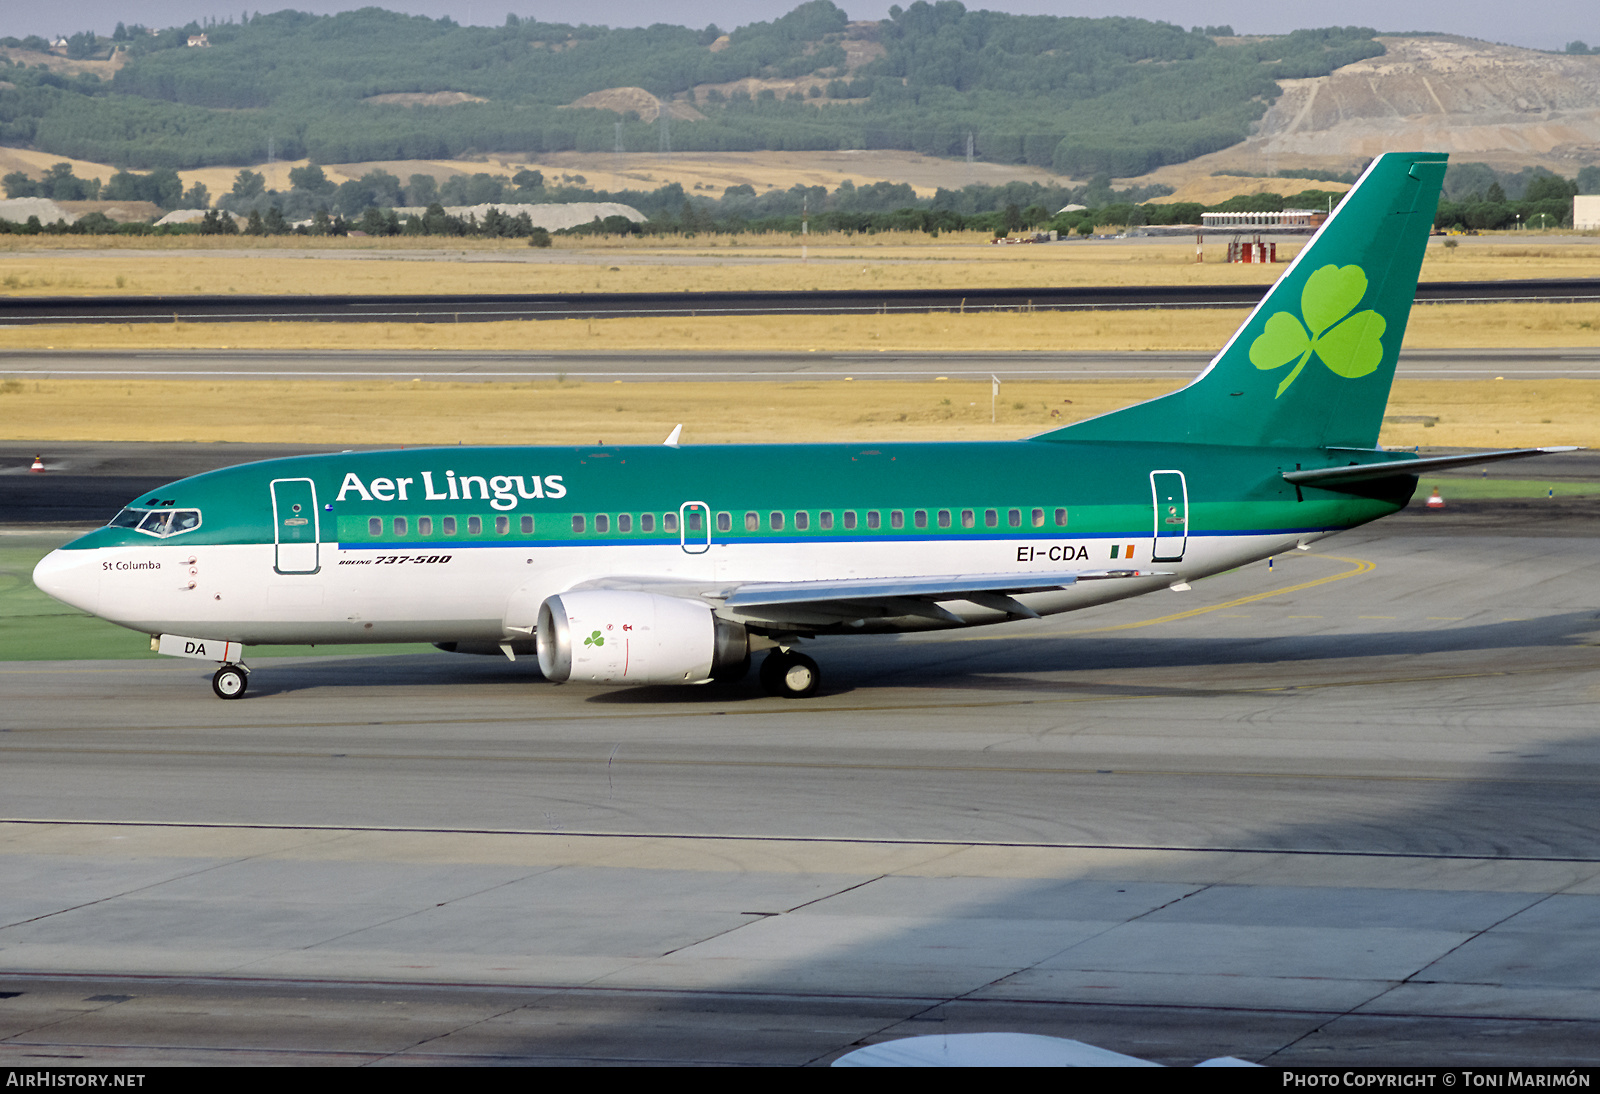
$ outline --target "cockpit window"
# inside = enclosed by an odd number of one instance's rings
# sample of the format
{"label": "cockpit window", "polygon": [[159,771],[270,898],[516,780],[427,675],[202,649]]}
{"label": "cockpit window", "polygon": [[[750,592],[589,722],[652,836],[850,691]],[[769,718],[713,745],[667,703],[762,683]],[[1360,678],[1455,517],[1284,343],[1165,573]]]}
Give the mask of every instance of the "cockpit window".
{"label": "cockpit window", "polygon": [[109,526],[129,528],[159,538],[166,538],[194,530],[201,525],[201,511],[197,509],[172,509],[152,510],[125,508],[109,522]]}

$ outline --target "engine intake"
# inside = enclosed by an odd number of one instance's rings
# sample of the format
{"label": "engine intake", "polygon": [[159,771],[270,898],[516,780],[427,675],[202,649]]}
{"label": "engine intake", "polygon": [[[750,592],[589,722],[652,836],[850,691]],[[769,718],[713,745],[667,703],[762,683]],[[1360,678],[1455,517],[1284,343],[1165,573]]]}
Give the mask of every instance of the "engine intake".
{"label": "engine intake", "polygon": [[698,684],[742,674],[749,667],[749,637],[743,625],[718,618],[707,605],[693,600],[632,591],[590,590],[551,595],[541,604],[536,631],[538,659],[542,673],[550,680],[621,684]]}

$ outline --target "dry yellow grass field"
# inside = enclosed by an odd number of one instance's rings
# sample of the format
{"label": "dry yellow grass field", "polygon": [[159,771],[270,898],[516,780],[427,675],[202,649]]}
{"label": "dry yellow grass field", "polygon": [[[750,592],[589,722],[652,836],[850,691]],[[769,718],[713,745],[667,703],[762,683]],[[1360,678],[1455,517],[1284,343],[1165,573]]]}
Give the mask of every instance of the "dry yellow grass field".
{"label": "dry yellow grass field", "polygon": [[[58,237],[0,236],[0,291],[10,295],[143,295],[207,293],[271,294],[546,293],[763,290],[1015,288],[1035,286],[1267,284],[1286,267],[1218,262],[1226,243],[1208,244],[1209,262],[1195,263],[1193,242],[1080,243],[1054,246],[991,246],[975,233],[934,238],[918,233],[883,233],[871,236],[811,236],[808,262],[800,262],[800,237],[702,237],[664,242],[561,240],[559,247],[541,252],[513,242],[417,238],[329,240],[313,248],[296,237]],[[1448,250],[1435,241],[1422,268],[1423,280],[1474,280],[1600,276],[1599,239],[1591,243],[1483,242]],[[1291,258],[1300,244],[1282,245],[1279,256]]]}
{"label": "dry yellow grass field", "polygon": [[[680,420],[690,441],[1016,438],[1161,393],[1164,383],[1006,383],[997,424],[989,424],[986,383],[675,384],[486,384],[50,381],[0,382],[0,434],[12,440],[242,440],[357,444],[655,442]],[[280,240],[118,241],[118,247],[44,249],[37,237],[7,237],[0,245],[0,291],[18,295],[221,292],[257,293],[544,292],[993,286],[1099,284],[1263,283],[1284,268],[1193,263],[1192,244],[1175,243],[1016,247],[890,235],[811,240],[812,263],[796,262],[798,240],[703,239],[667,248],[620,243],[541,253],[519,245],[473,241],[345,241],[314,249]],[[0,349],[292,349],[530,351],[910,351],[1215,350],[1235,331],[1246,310],[1219,310],[582,320],[451,324],[167,324],[0,328]],[[1433,427],[1398,422],[1385,429],[1383,443],[1453,445],[1600,444],[1600,390],[1582,381],[1397,383],[1390,416],[1438,418]],[[1593,346],[1600,334],[1600,305],[1538,304],[1418,307],[1413,313],[1406,344],[1414,348]],[[1600,243],[1555,244],[1519,239],[1431,249],[1423,276],[1443,280],[1592,275],[1600,266]]]}
{"label": "dry yellow grass field", "polygon": [[[1243,321],[1247,309],[1221,309],[839,316],[783,316],[586,319],[480,323],[349,324],[337,323],[122,324],[0,327],[0,349],[292,349],[519,351],[865,351],[1202,351],[1218,349]],[[1594,345],[1600,336],[1600,304],[1427,305],[1413,310],[1405,344],[1412,348],[1553,347]]]}
{"label": "dry yellow grass field", "polygon": [[[13,380],[0,382],[0,438],[18,441],[248,442],[391,445],[658,443],[681,421],[685,443],[1012,440],[1156,396],[1178,385],[1161,381],[1025,381],[1004,383],[994,425],[990,421],[990,384],[986,381],[773,383],[527,383]],[[1388,445],[1514,446],[1561,443],[1600,447],[1600,383],[1582,380],[1496,381],[1398,381],[1388,408],[1391,418],[1437,417],[1432,428],[1416,423],[1386,423],[1381,440]]]}

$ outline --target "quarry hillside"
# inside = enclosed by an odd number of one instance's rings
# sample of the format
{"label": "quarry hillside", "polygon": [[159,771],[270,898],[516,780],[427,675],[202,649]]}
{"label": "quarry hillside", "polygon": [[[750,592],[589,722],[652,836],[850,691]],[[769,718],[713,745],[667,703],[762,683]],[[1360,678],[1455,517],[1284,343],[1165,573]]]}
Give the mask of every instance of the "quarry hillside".
{"label": "quarry hillside", "polygon": [[1449,153],[1454,161],[1482,161],[1502,170],[1538,165],[1571,178],[1582,167],[1600,163],[1600,56],[1555,54],[1450,36],[1378,37],[1386,53],[1349,64],[1319,78],[1279,80],[1282,91],[1246,141],[1191,161],[1157,170],[1150,176],[1173,184],[1194,176],[1221,172],[1257,176],[1290,169],[1351,170],[1383,151],[1425,148]]}

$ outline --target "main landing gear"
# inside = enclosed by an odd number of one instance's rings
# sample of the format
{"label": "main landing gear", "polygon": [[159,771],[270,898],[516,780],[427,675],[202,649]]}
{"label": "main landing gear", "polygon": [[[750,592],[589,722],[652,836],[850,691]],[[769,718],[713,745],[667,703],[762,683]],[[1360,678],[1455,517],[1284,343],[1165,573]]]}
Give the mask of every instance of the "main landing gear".
{"label": "main landing gear", "polygon": [[213,675],[212,684],[214,693],[221,699],[239,699],[246,693],[249,670],[242,665],[225,664]]}
{"label": "main landing gear", "polygon": [[771,651],[763,661],[759,673],[761,684],[768,694],[786,698],[806,698],[815,694],[820,684],[820,671],[816,662],[807,656],[794,651],[778,648]]}

